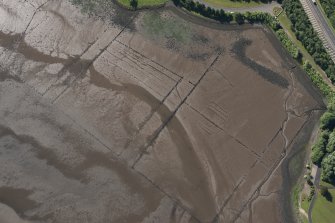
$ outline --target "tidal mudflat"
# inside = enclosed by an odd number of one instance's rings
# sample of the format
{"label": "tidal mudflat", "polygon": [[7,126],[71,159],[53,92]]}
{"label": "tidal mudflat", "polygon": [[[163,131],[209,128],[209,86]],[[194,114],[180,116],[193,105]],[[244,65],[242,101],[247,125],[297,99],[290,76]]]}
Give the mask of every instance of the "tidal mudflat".
{"label": "tidal mudflat", "polygon": [[282,165],[296,143],[297,135],[304,133],[308,139],[311,129],[304,126],[313,125],[324,105],[319,94],[268,29],[260,26],[243,26],[215,25],[195,20],[175,9],[146,10],[135,13],[125,11],[110,4],[108,20],[86,14],[66,0],[3,0],[0,5],[0,222],[36,223],[43,222],[62,223],[163,222],[283,222],[283,182]]}

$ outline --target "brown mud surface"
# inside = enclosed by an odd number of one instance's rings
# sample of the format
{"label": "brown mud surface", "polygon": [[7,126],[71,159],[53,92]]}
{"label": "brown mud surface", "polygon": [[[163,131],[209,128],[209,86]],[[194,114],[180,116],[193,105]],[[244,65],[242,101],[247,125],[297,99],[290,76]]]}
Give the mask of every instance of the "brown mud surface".
{"label": "brown mud surface", "polygon": [[286,183],[287,171],[287,165],[291,152],[300,151],[311,132],[324,105],[320,96],[306,76],[293,62],[270,31],[260,26],[225,26],[200,20],[192,21],[189,15],[175,9],[161,9],[156,11],[126,12],[110,3],[104,7],[109,14],[100,13],[102,20],[83,12],[66,0],[2,0],[0,8],[0,222],[9,223],[51,223],[166,222],[249,222],[289,222],[289,206],[282,198],[288,194],[291,183]]}

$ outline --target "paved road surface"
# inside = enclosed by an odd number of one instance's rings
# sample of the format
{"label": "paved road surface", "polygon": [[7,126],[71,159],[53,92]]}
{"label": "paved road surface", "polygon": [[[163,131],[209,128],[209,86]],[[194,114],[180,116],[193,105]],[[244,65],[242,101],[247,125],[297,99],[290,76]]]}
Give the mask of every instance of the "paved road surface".
{"label": "paved road surface", "polygon": [[308,16],[314,28],[317,32],[333,61],[335,62],[335,35],[331,28],[329,27],[327,21],[326,23],[326,19],[322,13],[320,7],[322,6],[318,5],[314,5],[311,0],[300,0],[302,4],[304,9]]}
{"label": "paved road surface", "polygon": [[308,219],[309,223],[312,223],[312,212],[316,198],[317,198],[319,186],[320,176],[321,175],[320,168],[317,168],[315,177],[314,178],[315,193],[311,201],[308,211]]}

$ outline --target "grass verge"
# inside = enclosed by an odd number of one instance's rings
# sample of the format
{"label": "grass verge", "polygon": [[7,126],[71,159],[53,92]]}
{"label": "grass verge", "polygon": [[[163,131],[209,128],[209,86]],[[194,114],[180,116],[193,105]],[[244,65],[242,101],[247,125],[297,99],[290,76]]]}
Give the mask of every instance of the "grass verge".
{"label": "grass verge", "polygon": [[291,27],[292,27],[292,25],[285,12],[282,12],[278,17],[278,19],[281,25],[284,29],[287,34],[291,40],[299,49],[302,54],[303,58],[309,62],[315,70],[324,75],[325,75],[324,71],[317,65],[312,57],[307,51],[302,44],[296,37]]}
{"label": "grass verge", "polygon": [[335,196],[335,190],[333,189],[334,190],[329,190],[329,191],[332,196],[332,201],[330,201],[328,200],[319,193],[314,205],[314,207],[312,213],[312,218],[313,222],[320,223],[333,223],[335,218],[335,200],[334,202]]}
{"label": "grass verge", "polygon": [[292,196],[293,204],[295,209],[298,210],[299,206],[299,196],[300,190],[301,190],[299,185],[297,185],[299,184],[295,185],[292,191]]}
{"label": "grass verge", "polygon": [[[323,186],[329,189],[335,189],[335,185],[327,182],[322,179],[322,177],[320,179],[319,185],[322,186]],[[321,170],[321,175],[322,175],[322,171],[324,170]]]}
{"label": "grass verge", "polygon": [[328,188],[334,188],[335,186],[329,183],[322,180],[321,180],[319,184]]}
{"label": "grass verge", "polygon": [[301,201],[301,208],[304,209],[305,212],[308,213],[308,211],[310,203],[307,198],[308,196],[304,194],[306,196],[302,198]]}

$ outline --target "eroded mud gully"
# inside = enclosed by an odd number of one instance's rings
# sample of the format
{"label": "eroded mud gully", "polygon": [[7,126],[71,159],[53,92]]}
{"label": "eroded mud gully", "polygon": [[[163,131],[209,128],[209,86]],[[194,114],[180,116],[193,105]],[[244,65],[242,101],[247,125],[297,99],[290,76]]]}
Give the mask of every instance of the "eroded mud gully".
{"label": "eroded mud gully", "polygon": [[297,68],[271,33],[266,28],[246,26],[217,26],[203,21],[194,21],[176,9],[145,10],[138,13],[124,12],[110,1],[103,8],[94,6],[102,19],[86,14],[66,0],[2,0],[0,9],[0,222],[36,223],[43,222],[63,223],[90,222],[225,222],[288,222],[289,207],[282,202],[282,195],[287,193],[289,186],[283,178],[288,156],[307,140],[313,126],[324,107],[322,100],[302,71]]}

